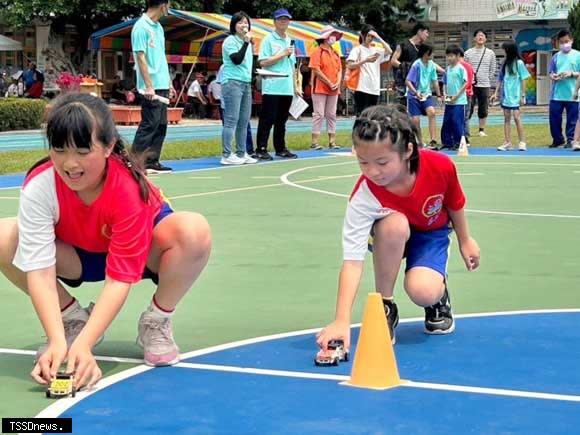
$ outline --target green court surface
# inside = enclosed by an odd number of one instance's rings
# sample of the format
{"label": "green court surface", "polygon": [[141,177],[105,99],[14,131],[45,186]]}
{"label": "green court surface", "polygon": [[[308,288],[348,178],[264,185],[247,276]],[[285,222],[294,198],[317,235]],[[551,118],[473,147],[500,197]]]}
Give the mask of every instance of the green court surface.
{"label": "green court surface", "polygon": [[[174,317],[174,332],[182,352],[256,336],[323,326],[333,318],[338,270],[341,262],[341,228],[347,198],[360,171],[353,157],[338,156],[241,167],[162,175],[153,179],[170,198],[175,209],[196,211],[206,215],[212,228],[214,244],[209,264],[199,281],[181,303]],[[468,202],[468,216],[471,232],[481,246],[481,270],[466,272],[454,239],[449,267],[449,285],[455,313],[466,313],[555,308],[576,308],[579,304],[578,241],[580,237],[580,205],[578,190],[580,182],[580,160],[574,158],[476,156],[455,159]],[[0,295],[4,314],[0,321],[0,374],[3,396],[0,406],[0,417],[32,417],[51,403],[29,377],[33,356],[15,354],[12,350],[35,350],[42,341],[42,330],[29,300],[4,279],[0,277]],[[147,306],[154,288],[151,282],[145,281],[134,287],[123,309],[108,331],[104,342],[94,350],[97,355],[131,358],[142,358],[141,350],[135,343],[138,315]],[[16,216],[18,190],[0,190],[0,217]],[[369,260],[353,315],[353,322],[359,322],[366,293],[374,289]],[[418,317],[423,311],[411,303],[402,291],[399,278],[396,295],[402,317]],[[84,305],[96,299],[101,285],[86,285],[74,293]],[[100,363],[105,377],[135,365],[126,363]],[[493,319],[480,318],[482,330]],[[313,336],[312,355],[317,351]]]}

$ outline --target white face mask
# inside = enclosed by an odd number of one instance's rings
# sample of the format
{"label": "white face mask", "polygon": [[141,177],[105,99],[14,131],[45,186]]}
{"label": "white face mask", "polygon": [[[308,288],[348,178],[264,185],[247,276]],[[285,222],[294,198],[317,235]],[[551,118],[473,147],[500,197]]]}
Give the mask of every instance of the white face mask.
{"label": "white face mask", "polygon": [[333,45],[336,41],[336,36],[333,35],[331,36],[327,39],[327,43],[330,45]]}
{"label": "white face mask", "polygon": [[571,51],[572,47],[572,43],[571,42],[569,43],[560,44],[560,50],[565,53],[567,53]]}

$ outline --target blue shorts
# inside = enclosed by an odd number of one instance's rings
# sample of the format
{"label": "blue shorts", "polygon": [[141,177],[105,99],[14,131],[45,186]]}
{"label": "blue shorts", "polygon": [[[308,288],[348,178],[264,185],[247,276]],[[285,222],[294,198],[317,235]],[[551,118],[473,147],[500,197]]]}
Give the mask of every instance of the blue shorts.
{"label": "blue shorts", "polygon": [[[85,282],[97,282],[105,280],[106,261],[107,253],[100,253],[90,252],[78,247],[73,246],[81,262],[81,277],[77,279],[69,279],[58,276],[59,280],[68,286],[75,288],[80,286]],[[164,203],[160,211],[154,220],[154,227],[167,216],[174,212],[168,203]],[[142,279],[150,279],[156,284],[158,284],[158,275],[146,267],[145,268],[142,275]]]}
{"label": "blue shorts", "polygon": [[[406,244],[404,254],[406,261],[405,273],[415,267],[425,267],[433,270],[439,273],[445,278],[447,277],[447,266],[449,255],[449,250],[451,239],[449,234],[453,231],[448,225],[431,231],[419,231],[412,229],[410,237]],[[369,243],[369,251],[372,251],[374,230],[373,229]]]}
{"label": "blue shorts", "polygon": [[408,97],[408,111],[411,116],[427,116],[426,110],[430,107],[433,107],[434,105],[432,96],[429,96],[425,101],[421,101],[414,97]]}

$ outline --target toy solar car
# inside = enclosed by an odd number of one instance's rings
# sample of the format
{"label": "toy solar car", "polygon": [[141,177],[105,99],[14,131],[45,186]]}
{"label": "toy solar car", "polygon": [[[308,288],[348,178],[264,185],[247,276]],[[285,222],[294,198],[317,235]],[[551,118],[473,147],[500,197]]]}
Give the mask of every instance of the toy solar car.
{"label": "toy solar car", "polygon": [[343,340],[330,340],[327,346],[327,350],[320,350],[316,356],[314,361],[316,366],[327,366],[331,365],[336,366],[342,361],[348,361],[349,355],[347,351],[345,350]]}
{"label": "toy solar car", "polygon": [[446,103],[451,102],[451,101],[453,97],[453,96],[446,95],[444,100]]}
{"label": "toy solar car", "polygon": [[420,93],[419,94],[418,92],[417,97],[420,102],[426,102],[429,97],[429,95]]}
{"label": "toy solar car", "polygon": [[76,391],[74,384],[74,373],[58,372],[56,376],[50,382],[47,388],[46,393],[46,397],[48,398],[71,397],[75,397]]}

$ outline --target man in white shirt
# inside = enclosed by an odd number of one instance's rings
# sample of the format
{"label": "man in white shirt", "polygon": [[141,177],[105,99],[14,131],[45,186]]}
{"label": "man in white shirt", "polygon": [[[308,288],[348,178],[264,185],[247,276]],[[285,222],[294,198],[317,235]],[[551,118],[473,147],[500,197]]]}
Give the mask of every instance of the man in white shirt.
{"label": "man in white shirt", "polygon": [[194,80],[188,89],[187,96],[188,94],[188,104],[192,107],[193,111],[193,115],[198,117],[200,119],[206,118],[207,101],[204,95],[201,87],[205,80],[205,76],[201,73],[196,73],[196,80]]}

